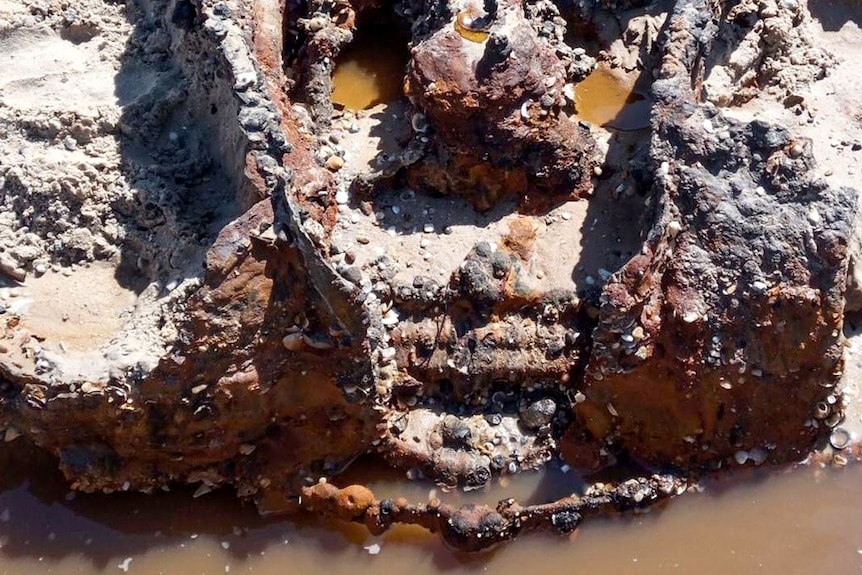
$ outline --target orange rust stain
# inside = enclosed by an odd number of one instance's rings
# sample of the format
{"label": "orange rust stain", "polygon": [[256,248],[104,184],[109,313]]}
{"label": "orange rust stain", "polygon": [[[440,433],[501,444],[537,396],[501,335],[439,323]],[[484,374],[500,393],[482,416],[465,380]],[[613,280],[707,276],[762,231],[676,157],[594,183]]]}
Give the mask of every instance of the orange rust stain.
{"label": "orange rust stain", "polygon": [[511,252],[518,256],[522,261],[528,261],[532,253],[534,244],[537,237],[537,232],[531,218],[523,217],[519,217],[509,223],[509,232],[503,239],[503,246]]}

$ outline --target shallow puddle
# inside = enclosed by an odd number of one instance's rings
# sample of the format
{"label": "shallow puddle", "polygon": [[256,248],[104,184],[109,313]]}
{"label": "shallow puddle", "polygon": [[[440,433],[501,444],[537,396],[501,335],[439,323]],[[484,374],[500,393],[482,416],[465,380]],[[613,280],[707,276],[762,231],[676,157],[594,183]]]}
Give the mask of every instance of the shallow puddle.
{"label": "shallow puddle", "polygon": [[575,86],[575,104],[577,117],[597,125],[624,131],[638,130],[649,127],[651,103],[647,95],[639,92],[636,86],[637,77],[628,77],[600,65],[592,74]]}
{"label": "shallow puddle", "polygon": [[[23,444],[0,444],[0,574],[9,575],[128,573],[144,575],[174,574],[197,575],[228,573],[328,575],[373,573],[448,574],[476,573],[523,574],[527,564],[531,571],[546,573],[658,574],[683,573],[702,575],[737,573],[784,575],[791,573],[852,573],[862,569],[862,471],[862,465],[838,470],[801,469],[790,473],[766,473],[743,482],[725,479],[707,484],[704,494],[687,494],[670,503],[664,510],[623,518],[590,521],[578,531],[574,540],[546,535],[529,535],[486,556],[470,557],[454,554],[419,529],[397,529],[375,539],[356,526],[344,526],[327,529],[306,523],[259,517],[251,507],[239,505],[228,491],[215,492],[194,500],[189,489],[149,497],[136,494],[101,496],[71,495],[46,458],[21,449]],[[540,475],[523,478],[536,489],[541,487]]]}
{"label": "shallow puddle", "polygon": [[[364,110],[379,104],[393,101],[403,97],[403,83],[408,56],[405,43],[400,35],[379,25],[358,33],[354,42],[347,47],[338,59],[333,76],[333,87],[332,102],[354,111]],[[380,38],[391,38],[388,42]]]}

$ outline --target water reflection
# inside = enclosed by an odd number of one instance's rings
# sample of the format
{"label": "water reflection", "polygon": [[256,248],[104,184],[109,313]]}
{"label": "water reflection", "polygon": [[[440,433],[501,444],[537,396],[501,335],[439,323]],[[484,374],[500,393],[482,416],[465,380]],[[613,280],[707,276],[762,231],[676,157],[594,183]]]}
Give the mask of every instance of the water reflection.
{"label": "water reflection", "polygon": [[601,65],[585,79],[575,86],[575,104],[577,117],[597,125],[623,131],[637,130],[649,127],[651,103],[647,93],[638,88],[638,80],[636,76],[625,75],[621,72],[609,69]]}
{"label": "water reflection", "polygon": [[381,24],[366,28],[361,28],[354,40],[339,57],[333,75],[333,102],[353,111],[369,109],[378,104],[391,102],[403,97],[403,84],[408,55],[406,48],[406,40],[398,31]]}
{"label": "water reflection", "polygon": [[[152,496],[136,494],[72,496],[48,459],[18,442],[0,447],[0,574],[9,575],[123,573],[150,575],[173,573],[193,574],[240,573],[356,574],[378,572],[422,574],[491,572],[503,575],[539,570],[544,573],[570,573],[576,565],[578,572],[660,574],[674,572],[704,575],[733,573],[851,573],[862,569],[862,491],[857,488],[862,477],[862,465],[840,470],[800,469],[791,473],[762,471],[742,480],[725,478],[708,482],[704,495],[691,494],[679,498],[660,512],[592,521],[576,533],[575,541],[548,535],[532,535],[480,557],[468,557],[447,551],[436,539],[415,528],[396,529],[376,539],[357,526],[343,525],[322,526],[309,522],[260,517],[253,508],[239,504],[229,491],[217,491],[195,500],[185,488]],[[571,485],[571,478],[544,482],[536,475],[527,490],[539,497],[545,485]],[[395,489],[395,476],[378,482],[377,489]],[[492,492],[454,497],[493,498],[499,494]],[[411,495],[427,496],[424,485]]]}

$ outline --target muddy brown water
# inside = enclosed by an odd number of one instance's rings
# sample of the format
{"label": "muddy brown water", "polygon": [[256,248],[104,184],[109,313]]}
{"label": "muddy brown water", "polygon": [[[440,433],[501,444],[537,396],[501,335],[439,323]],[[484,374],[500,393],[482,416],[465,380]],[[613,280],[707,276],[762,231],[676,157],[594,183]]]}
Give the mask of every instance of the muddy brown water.
{"label": "muddy brown water", "polygon": [[625,131],[639,130],[649,127],[651,103],[647,95],[637,88],[637,76],[626,75],[599,65],[586,79],[575,86],[575,101],[576,113],[579,118],[600,126]]}
{"label": "muddy brown water", "polygon": [[[381,103],[390,102],[402,97],[405,71],[409,55],[399,35],[379,25],[363,33],[359,33],[356,38],[339,57],[333,75],[333,87],[332,102],[353,111],[365,110]],[[381,41],[380,38],[391,38],[387,41]]]}
{"label": "muddy brown water", "polygon": [[[404,73],[407,60],[405,53],[389,42],[382,43],[367,36],[359,36],[339,58],[333,76],[333,102],[353,111],[369,109],[381,103],[393,102],[402,96]],[[625,131],[639,130],[649,127],[651,102],[648,96],[637,88],[637,78],[627,76],[600,66],[575,88],[576,117],[603,127]]]}
{"label": "muddy brown water", "polygon": [[[138,494],[102,495],[72,494],[51,466],[51,460],[17,444],[0,446],[0,575],[71,574],[210,575],[226,573],[329,575],[374,573],[447,574],[495,573],[504,574],[545,573],[655,574],[682,573],[703,575],[737,573],[786,575],[796,573],[855,573],[862,570],[862,465],[836,470],[803,468],[788,472],[759,472],[742,480],[725,478],[708,482],[703,493],[687,493],[664,508],[642,515],[590,521],[578,530],[573,540],[549,535],[531,534],[490,554],[469,557],[451,552],[419,529],[397,529],[375,539],[356,526],[318,524],[273,517],[260,517],[252,507],[240,505],[228,491],[219,491],[194,499],[186,488],[151,496]],[[539,496],[548,479],[537,474],[513,480],[506,492]],[[405,492],[410,498],[427,496],[423,487],[415,486]],[[392,477],[375,486],[380,491],[396,488]],[[551,483],[561,483],[559,474]]]}

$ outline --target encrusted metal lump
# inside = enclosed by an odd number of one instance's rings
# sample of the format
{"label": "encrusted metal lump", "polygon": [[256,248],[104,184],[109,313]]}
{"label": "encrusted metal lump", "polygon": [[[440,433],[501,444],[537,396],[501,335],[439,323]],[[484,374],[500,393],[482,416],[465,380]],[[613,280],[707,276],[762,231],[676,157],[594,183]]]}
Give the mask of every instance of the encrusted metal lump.
{"label": "encrusted metal lump", "polygon": [[[644,32],[651,128],[611,138],[576,116],[572,89],[596,64],[569,32],[614,12],[603,3],[584,1],[564,8],[550,2],[321,2],[183,0],[154,4],[138,32],[143,45],[161,34],[174,53],[163,63],[187,95],[182,106],[207,105],[199,120],[210,124],[241,213],[222,228],[208,248],[204,272],[184,296],[163,301],[176,317],[176,329],[158,331],[162,354],[148,365],[129,366],[106,354],[105,378],[74,379],[45,363],[15,364],[0,353],[0,426],[8,440],[21,435],[55,454],[68,480],[80,491],[153,490],[177,481],[210,488],[228,484],[266,511],[306,511],[364,524],[375,534],[399,523],[423,526],[460,551],[479,551],[537,528],[570,534],[589,515],[642,509],[683,492],[689,482],[708,469],[800,461],[821,441],[843,451],[851,443],[836,382],[842,371],[844,301],[856,192],[815,178],[812,148],[782,126],[736,120],[703,99],[704,58],[716,41],[724,2],[679,0],[661,17],[661,34]],[[500,478],[556,462],[590,472],[626,459],[644,466],[625,481],[593,485],[556,501],[527,506],[507,498],[494,507],[379,499],[365,485],[338,487],[331,481],[366,454],[400,471],[451,488],[481,489]],[[408,58],[401,99],[379,113],[346,111],[332,103],[332,78],[339,56],[375,17],[403,36]],[[634,239],[604,260],[597,244],[603,222],[614,221],[617,198],[637,204],[637,217],[614,228]],[[14,346],[25,340],[13,314],[0,307],[0,322]],[[0,254],[0,274],[20,282],[22,271]],[[358,137],[378,138],[379,149],[351,148]],[[146,111],[137,106],[123,119],[134,128]]]}

